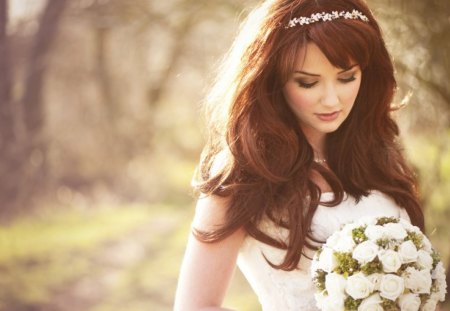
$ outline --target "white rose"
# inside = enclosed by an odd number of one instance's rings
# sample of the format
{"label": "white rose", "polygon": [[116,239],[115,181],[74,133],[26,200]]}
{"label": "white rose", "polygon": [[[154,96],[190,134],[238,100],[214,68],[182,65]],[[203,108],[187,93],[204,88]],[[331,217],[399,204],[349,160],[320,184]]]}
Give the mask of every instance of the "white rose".
{"label": "white rose", "polygon": [[374,290],[374,286],[371,281],[370,281],[365,277],[363,273],[360,272],[348,277],[346,287],[346,293],[355,299],[360,299],[368,297],[373,291]]}
{"label": "white rose", "polygon": [[[424,235],[422,235],[422,246],[421,248],[429,253],[433,252],[432,251],[432,247],[431,243],[428,238]],[[419,231],[420,233],[420,230]]]}
{"label": "white rose", "polygon": [[412,229],[413,227],[409,220],[403,218],[399,218],[399,222],[405,229],[405,230],[410,231],[414,230]]}
{"label": "white rose", "polygon": [[382,250],[378,255],[379,258],[382,264],[383,270],[384,272],[389,273],[393,272],[395,273],[400,268],[401,264],[401,260],[397,252],[396,252],[392,250]]}
{"label": "white rose", "polygon": [[323,298],[319,307],[322,311],[344,311],[344,302],[345,296],[341,295],[334,296],[332,295],[328,295]]}
{"label": "white rose", "polygon": [[418,271],[417,276],[418,274],[418,279],[420,280],[419,285],[417,288],[417,293],[422,294],[428,294],[431,292],[432,280],[431,275],[429,270],[427,270],[423,269],[423,270]]}
{"label": "white rose", "polygon": [[366,225],[364,226],[372,225],[376,225],[376,224],[378,220],[376,217],[371,216],[367,216],[367,217],[360,218],[358,222],[361,225]]}
{"label": "white rose", "polygon": [[400,240],[402,240],[407,236],[407,232],[406,231],[401,224],[397,223],[388,223],[384,225],[384,226],[386,234],[389,238]]}
{"label": "white rose", "polygon": [[329,295],[345,295],[346,280],[342,275],[332,272],[333,273],[328,273],[325,278],[325,287],[328,292]]}
{"label": "white rose", "polygon": [[319,258],[316,253],[314,256],[312,262],[311,260],[310,272],[313,277],[314,277],[316,271],[322,268],[320,268]]}
{"label": "white rose", "polygon": [[435,299],[431,299],[430,297],[420,309],[422,311],[434,311],[436,310],[437,302]]}
{"label": "white rose", "polygon": [[435,269],[432,272],[432,279],[434,279],[445,280],[446,276],[444,267],[443,266],[442,262],[438,262]]}
{"label": "white rose", "polygon": [[404,282],[403,278],[396,275],[390,274],[382,275],[379,292],[380,290],[380,296],[381,296],[387,299],[394,301],[403,293],[404,289]]}
{"label": "white rose", "polygon": [[442,280],[437,279],[435,284],[437,288],[437,292],[431,294],[432,297],[439,301],[443,301],[445,300],[445,296],[447,292],[446,289],[447,289],[447,285],[445,280],[446,279]]}
{"label": "white rose", "polygon": [[379,239],[383,238],[385,234],[385,230],[383,226],[377,225],[368,225],[364,232],[368,239],[372,241],[376,241]]}
{"label": "white rose", "polygon": [[429,270],[417,270],[412,267],[408,267],[405,271],[403,275],[405,282],[405,287],[409,289],[414,293],[419,294],[430,294],[430,291],[432,282],[431,275]]}
{"label": "white rose", "polygon": [[421,304],[421,301],[418,295],[410,293],[402,295],[399,298],[398,304],[401,310],[404,311],[418,311]]}
{"label": "white rose", "polygon": [[324,292],[316,293],[318,292],[314,293],[315,303],[316,301],[316,306],[320,309],[322,309],[322,307],[324,303],[324,301],[326,297],[323,293]]}
{"label": "white rose", "polygon": [[374,290],[377,291],[379,291],[381,280],[383,274],[379,273],[374,273],[367,276],[367,278],[371,281],[374,286]]}
{"label": "white rose", "polygon": [[418,264],[420,268],[425,269],[432,270],[433,260],[431,256],[428,252],[423,250],[419,250],[418,253],[417,264]]}
{"label": "white rose", "polygon": [[340,232],[335,232],[329,237],[328,238],[325,244],[327,246],[333,249],[334,249],[337,244],[340,237]]}
{"label": "white rose", "polygon": [[357,260],[360,264],[365,264],[372,261],[377,255],[380,247],[373,242],[369,240],[361,243],[357,245],[353,251],[352,257]]}
{"label": "white rose", "polygon": [[402,263],[408,263],[416,261],[416,260],[418,256],[417,248],[416,247],[412,241],[409,240],[404,242],[399,246],[398,253],[401,259]]}
{"label": "white rose", "polygon": [[383,311],[383,307],[381,306],[382,300],[379,294],[375,293],[362,301],[359,307],[358,306],[358,311]]}
{"label": "white rose", "polygon": [[319,264],[318,266],[323,270],[329,273],[333,271],[337,266],[337,261],[334,254],[333,250],[327,247],[324,247],[321,252],[319,258]]}
{"label": "white rose", "polygon": [[339,252],[351,252],[355,246],[355,243],[352,236],[351,235],[341,234],[340,234],[335,246],[334,247],[335,250]]}
{"label": "white rose", "polygon": [[341,234],[352,236],[352,232],[354,228],[355,229],[361,227],[361,225],[357,223],[349,223],[344,226],[341,231],[343,233]]}
{"label": "white rose", "polygon": [[411,225],[410,229],[409,227],[408,230],[409,231],[422,235],[423,234],[419,227],[415,226],[416,225]]}

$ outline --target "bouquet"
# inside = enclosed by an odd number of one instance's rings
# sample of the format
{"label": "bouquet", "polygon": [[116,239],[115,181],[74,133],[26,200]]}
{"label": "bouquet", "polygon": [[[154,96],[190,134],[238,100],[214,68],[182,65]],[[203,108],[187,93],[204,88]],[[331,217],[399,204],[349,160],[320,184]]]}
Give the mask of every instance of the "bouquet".
{"label": "bouquet", "polygon": [[317,306],[322,310],[356,310],[360,311],[405,310],[435,310],[438,301],[444,301],[446,292],[445,270],[438,254],[434,251],[428,238],[421,232],[419,228],[402,219],[391,217],[381,217],[379,218],[364,218],[354,223],[348,224],[328,238],[325,244],[321,246],[314,256],[311,267],[312,278],[317,290],[315,295]]}

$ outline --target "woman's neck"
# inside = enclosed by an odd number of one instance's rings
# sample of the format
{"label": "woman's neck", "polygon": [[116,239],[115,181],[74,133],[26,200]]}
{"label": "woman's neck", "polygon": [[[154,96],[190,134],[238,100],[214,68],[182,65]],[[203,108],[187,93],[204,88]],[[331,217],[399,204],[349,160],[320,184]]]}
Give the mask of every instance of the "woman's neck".
{"label": "woman's neck", "polygon": [[314,157],[317,159],[325,159],[326,151],[325,149],[326,133],[321,133],[314,130],[309,130],[302,128],[304,134],[308,142],[311,146],[314,152]]}

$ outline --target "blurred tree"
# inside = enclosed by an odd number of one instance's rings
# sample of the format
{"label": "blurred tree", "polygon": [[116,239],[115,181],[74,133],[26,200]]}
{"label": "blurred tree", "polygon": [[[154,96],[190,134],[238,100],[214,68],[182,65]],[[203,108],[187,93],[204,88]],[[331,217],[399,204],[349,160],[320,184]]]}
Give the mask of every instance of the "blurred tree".
{"label": "blurred tree", "polygon": [[[126,1],[104,0],[99,1],[77,1],[68,11],[67,26],[52,59],[54,65],[53,80],[64,81],[59,88],[51,88],[48,92],[52,98],[64,97],[67,108],[61,109],[57,101],[47,103],[52,116],[48,131],[53,138],[51,163],[60,163],[52,172],[58,188],[63,188],[74,194],[80,194],[91,202],[95,201],[96,193],[107,193],[112,200],[123,201],[135,200],[158,201],[165,197],[175,198],[180,190],[175,187],[169,175],[181,176],[173,166],[173,173],[160,162],[171,159],[177,163],[189,162],[190,167],[199,154],[201,136],[197,129],[198,108],[204,86],[210,73],[212,60],[228,48],[225,33],[231,39],[232,28],[223,28],[221,23],[232,18],[243,5],[236,1],[215,1],[169,0],[164,2],[137,0]],[[187,192],[189,181],[183,181],[184,185],[182,191]],[[65,63],[66,58],[72,60],[70,64]]]}
{"label": "blurred tree", "polygon": [[[14,79],[19,69],[15,67],[10,56],[14,51],[11,39],[6,31],[8,24],[8,0],[0,0],[0,50],[1,56],[0,63],[1,73],[0,88],[1,134],[0,147],[2,151],[0,161],[0,198],[2,205],[0,212],[0,217],[4,219],[16,212],[18,208],[32,204],[32,197],[45,186],[46,164],[46,138],[43,130],[45,121],[43,99],[43,88],[46,69],[46,59],[56,35],[60,18],[67,2],[66,0],[49,0],[39,20],[39,26],[37,32],[31,39],[33,43],[28,54],[28,60],[24,70],[24,81],[18,81]],[[19,98],[12,97],[12,88],[19,84],[23,92]]]}
{"label": "blurred tree", "polygon": [[12,70],[11,72],[9,39],[7,34],[8,16],[8,4],[7,0],[0,0],[0,151],[0,196],[2,201],[8,203],[2,209],[2,213],[6,209],[11,208],[8,202],[13,202],[17,194],[16,187],[14,180],[10,180],[18,170],[19,164],[15,157],[14,142],[14,118],[11,95]]}

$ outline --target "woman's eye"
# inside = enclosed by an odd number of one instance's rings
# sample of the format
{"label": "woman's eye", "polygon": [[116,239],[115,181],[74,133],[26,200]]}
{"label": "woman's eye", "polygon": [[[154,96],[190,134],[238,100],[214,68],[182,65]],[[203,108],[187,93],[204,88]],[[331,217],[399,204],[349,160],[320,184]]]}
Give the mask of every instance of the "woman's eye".
{"label": "woman's eye", "polygon": [[303,81],[297,81],[298,85],[303,88],[311,88],[318,83],[317,82],[317,81],[309,83],[307,83]]}
{"label": "woman's eye", "polygon": [[344,83],[348,83],[353,81],[357,79],[356,78],[355,75],[351,75],[353,76],[343,78],[339,78],[339,82],[340,81]]}

